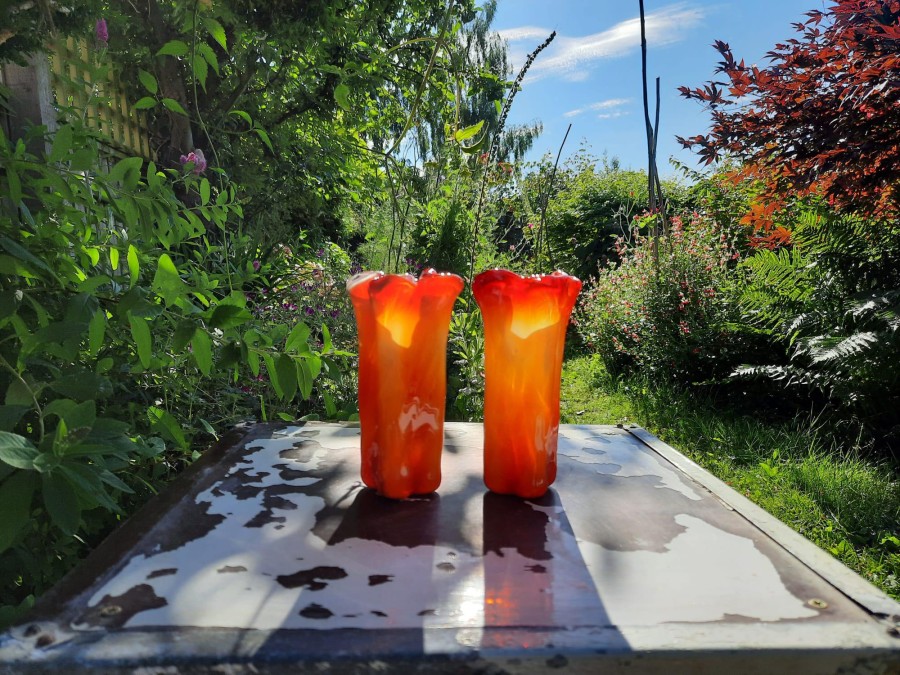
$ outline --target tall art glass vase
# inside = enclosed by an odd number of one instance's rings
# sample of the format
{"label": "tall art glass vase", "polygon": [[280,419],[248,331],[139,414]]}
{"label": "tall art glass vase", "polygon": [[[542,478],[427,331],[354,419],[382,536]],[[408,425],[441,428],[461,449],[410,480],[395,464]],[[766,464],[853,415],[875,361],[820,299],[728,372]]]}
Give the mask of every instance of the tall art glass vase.
{"label": "tall art glass vase", "polygon": [[473,285],[474,296],[481,309],[485,330],[484,478],[487,487],[494,492],[532,498],[543,495],[556,478],[561,368],[567,324],[582,284],[578,279],[561,272],[523,277],[505,270],[490,270],[476,276]]}
{"label": "tall art glass vase", "polygon": [[446,387],[446,350],[452,306],[464,286],[462,277],[427,269],[417,280],[414,276],[365,272],[348,279],[347,287],[355,313],[359,339],[359,401],[361,436],[361,470],[363,482],[384,496],[397,499],[434,492],[441,482],[440,462],[442,450]]}

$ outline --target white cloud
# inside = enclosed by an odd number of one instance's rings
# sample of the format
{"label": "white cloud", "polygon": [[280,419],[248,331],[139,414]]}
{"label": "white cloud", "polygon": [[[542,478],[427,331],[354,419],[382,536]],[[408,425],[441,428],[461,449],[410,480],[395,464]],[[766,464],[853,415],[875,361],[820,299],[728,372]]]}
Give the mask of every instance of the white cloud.
{"label": "white cloud", "polygon": [[[640,47],[640,19],[636,17],[619,23],[604,31],[581,37],[570,37],[559,35],[543,54],[538,57],[529,71],[527,80],[534,81],[552,75],[561,76],[569,80],[582,80],[597,61],[622,56]],[[704,9],[685,2],[678,2],[646,15],[646,34],[648,46],[652,48],[676,43],[685,39],[689,31],[702,22],[705,17]],[[552,30],[531,26],[503,30],[500,35],[511,43],[510,57],[517,71],[526,57],[519,42],[547,37]]]}
{"label": "white cloud", "polygon": [[506,29],[498,31],[498,35],[503,39],[513,42],[525,40],[539,39],[543,40],[547,38],[552,31],[544,28],[531,26],[523,26],[521,27]]}
{"label": "white cloud", "polygon": [[[630,103],[632,99],[628,98],[613,98],[593,103],[585,107],[572,110],[564,113],[564,117],[573,117],[589,111],[606,110],[613,108],[617,108]],[[616,117],[629,113],[618,111],[604,115],[597,116],[602,119],[608,117]]]}
{"label": "white cloud", "polygon": [[611,119],[625,116],[630,115],[630,111],[617,111],[610,113],[606,113],[597,115],[597,119]]}

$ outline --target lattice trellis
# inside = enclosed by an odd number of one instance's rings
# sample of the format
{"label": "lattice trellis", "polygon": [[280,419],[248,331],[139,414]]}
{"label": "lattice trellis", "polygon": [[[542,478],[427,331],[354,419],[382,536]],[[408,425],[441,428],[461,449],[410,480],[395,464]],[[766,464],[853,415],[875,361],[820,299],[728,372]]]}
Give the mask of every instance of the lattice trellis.
{"label": "lattice trellis", "polygon": [[59,105],[85,110],[87,123],[99,129],[107,138],[115,154],[137,155],[150,159],[155,155],[150,146],[146,116],[140,111],[133,110],[129,105],[124,93],[125,89],[114,70],[110,67],[105,81],[94,83],[90,49],[86,41],[69,38],[57,42],[53,51],[51,66],[51,79]]}

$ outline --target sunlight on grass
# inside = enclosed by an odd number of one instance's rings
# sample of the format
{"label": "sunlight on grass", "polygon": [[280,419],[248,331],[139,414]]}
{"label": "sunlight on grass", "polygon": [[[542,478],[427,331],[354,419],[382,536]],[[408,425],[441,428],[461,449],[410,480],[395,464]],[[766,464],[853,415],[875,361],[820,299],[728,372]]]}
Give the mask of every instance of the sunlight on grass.
{"label": "sunlight on grass", "polygon": [[900,482],[897,468],[865,458],[857,450],[838,447],[808,419],[775,425],[713,407],[694,395],[663,386],[655,386],[636,380],[616,380],[608,375],[598,357],[587,356],[569,359],[564,365],[561,402],[562,423],[595,424],[633,423],[644,427],[824,549],[895,598],[900,599]]}

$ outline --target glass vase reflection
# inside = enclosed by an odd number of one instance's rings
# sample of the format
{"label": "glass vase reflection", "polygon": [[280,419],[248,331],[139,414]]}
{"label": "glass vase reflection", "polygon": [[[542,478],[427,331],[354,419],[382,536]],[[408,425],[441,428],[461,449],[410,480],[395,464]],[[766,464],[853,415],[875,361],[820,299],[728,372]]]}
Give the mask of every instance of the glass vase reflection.
{"label": "glass vase reflection", "polygon": [[366,272],[351,277],[346,283],[355,314],[359,339],[359,401],[361,436],[361,472],[363,482],[384,496],[397,499],[434,492],[439,486],[446,390],[446,350],[452,307],[463,287],[462,277],[429,269],[417,279],[409,274],[400,275]]}
{"label": "glass vase reflection", "polygon": [[548,275],[523,276],[504,270],[490,270],[477,275],[473,284],[473,293],[482,313],[485,331],[484,482],[494,492],[532,498],[543,495],[556,478],[561,367],[567,324],[582,284],[577,278],[558,271]]}

